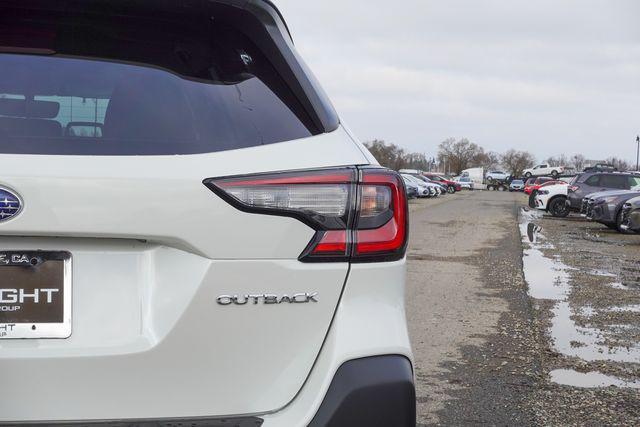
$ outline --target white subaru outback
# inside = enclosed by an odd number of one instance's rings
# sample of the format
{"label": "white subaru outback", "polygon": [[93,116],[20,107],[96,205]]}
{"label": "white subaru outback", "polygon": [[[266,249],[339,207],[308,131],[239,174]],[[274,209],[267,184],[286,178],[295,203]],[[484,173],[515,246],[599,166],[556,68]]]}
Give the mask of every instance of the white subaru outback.
{"label": "white subaru outback", "polygon": [[382,168],[345,128],[296,51],[284,21],[275,6],[266,0],[111,0],[59,1],[5,0],[0,7],[0,259],[0,423],[37,425],[172,426],[415,426],[415,398],[410,348],[405,321],[403,295],[408,224],[404,185],[400,175]]}

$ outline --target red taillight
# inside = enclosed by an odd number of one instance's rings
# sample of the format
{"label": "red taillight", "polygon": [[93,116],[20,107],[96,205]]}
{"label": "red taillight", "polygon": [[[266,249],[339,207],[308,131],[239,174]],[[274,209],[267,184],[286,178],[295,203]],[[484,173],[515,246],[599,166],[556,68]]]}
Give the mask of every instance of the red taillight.
{"label": "red taillight", "polygon": [[294,217],[315,229],[317,233],[298,259],[307,262],[349,261],[354,262],[384,261],[401,259],[405,255],[407,240],[407,202],[403,181],[397,173],[382,168],[343,168],[337,169],[291,172],[204,180],[205,185],[232,205],[245,212]]}
{"label": "red taillight", "polygon": [[568,191],[571,192],[576,192],[579,188],[579,186],[572,185],[568,187]]}
{"label": "red taillight", "polygon": [[[400,251],[404,253],[406,244],[407,230],[407,220],[406,193],[400,177],[394,173],[369,170],[363,170],[359,191],[364,196],[361,196],[361,204],[356,228],[355,249],[355,257],[375,257],[379,255],[383,257]],[[375,191],[379,203],[374,213],[364,203],[366,193]],[[386,196],[379,196],[386,193]]]}
{"label": "red taillight", "polygon": [[319,240],[311,249],[311,254],[314,255],[336,254],[338,255],[347,253],[347,243],[348,239],[347,234],[347,230],[328,230],[320,233]]}

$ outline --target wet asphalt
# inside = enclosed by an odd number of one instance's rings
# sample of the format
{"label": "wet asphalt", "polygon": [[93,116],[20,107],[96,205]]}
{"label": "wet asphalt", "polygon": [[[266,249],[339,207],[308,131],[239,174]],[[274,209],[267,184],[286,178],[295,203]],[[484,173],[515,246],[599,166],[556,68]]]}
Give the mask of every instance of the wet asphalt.
{"label": "wet asphalt", "polygon": [[439,199],[411,201],[411,237],[408,257],[407,316],[414,350],[419,425],[600,425],[604,424],[633,425],[640,423],[640,392],[635,386],[640,374],[635,348],[640,340],[640,288],[636,289],[640,236],[621,236],[578,217],[558,220],[522,210],[527,198],[517,193],[463,192]]}

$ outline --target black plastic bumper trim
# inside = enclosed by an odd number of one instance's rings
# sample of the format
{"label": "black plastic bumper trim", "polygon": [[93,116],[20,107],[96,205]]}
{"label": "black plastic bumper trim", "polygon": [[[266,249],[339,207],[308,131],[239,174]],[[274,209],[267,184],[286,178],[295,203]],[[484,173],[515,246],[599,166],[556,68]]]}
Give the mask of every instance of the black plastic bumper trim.
{"label": "black plastic bumper trim", "polygon": [[7,427],[40,427],[44,426],[61,427],[145,427],[259,427],[264,423],[263,419],[255,417],[208,418],[178,418],[156,419],[124,420],[84,421],[72,421],[56,422],[48,421],[36,422],[6,423],[0,422],[0,426]]}
{"label": "black plastic bumper trim", "polygon": [[412,367],[409,359],[399,355],[387,355],[352,360],[343,364],[337,371],[318,411],[309,426],[314,427],[328,426],[335,427],[363,427],[402,427],[407,426],[416,427],[416,406]]}

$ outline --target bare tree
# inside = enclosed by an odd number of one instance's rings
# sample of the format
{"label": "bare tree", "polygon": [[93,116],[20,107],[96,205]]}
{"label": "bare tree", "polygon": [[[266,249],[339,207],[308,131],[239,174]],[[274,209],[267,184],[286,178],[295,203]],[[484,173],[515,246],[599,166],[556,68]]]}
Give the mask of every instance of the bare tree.
{"label": "bare tree", "polygon": [[535,162],[535,157],[531,153],[524,151],[519,151],[512,149],[506,152],[501,156],[501,160],[503,165],[512,176],[517,177],[522,176],[523,170],[529,168],[533,166]]}
{"label": "bare tree", "polygon": [[611,157],[606,159],[606,163],[610,164],[617,168],[620,171],[628,171],[634,169],[635,169],[628,161],[615,157]]}
{"label": "bare tree", "polygon": [[441,164],[446,164],[448,170],[444,172],[450,171],[456,174],[460,174],[464,170],[473,167],[483,166],[488,163],[492,163],[497,157],[494,153],[486,153],[483,148],[465,138],[463,138],[457,141],[453,138],[449,138],[439,145],[438,160]]}
{"label": "bare tree", "polygon": [[404,150],[394,144],[389,144],[382,140],[375,140],[364,143],[371,153],[378,161],[382,166],[396,170],[401,168],[403,156],[405,155]]}
{"label": "bare tree", "polygon": [[580,154],[574,154],[571,158],[570,164],[574,167],[576,171],[580,172],[584,170],[585,166],[586,159],[584,155]]}
{"label": "bare tree", "polygon": [[565,166],[569,164],[569,160],[567,156],[564,154],[560,154],[562,155],[549,157],[546,161],[549,165],[554,167],[561,166]]}
{"label": "bare tree", "polygon": [[406,153],[405,150],[393,144],[389,144],[382,140],[373,140],[364,144],[381,165],[395,170],[404,169],[409,169],[428,170],[429,163],[425,155],[421,153]]}
{"label": "bare tree", "polygon": [[471,167],[482,167],[486,170],[491,169],[495,169],[499,165],[500,161],[500,157],[497,153],[489,151],[490,152],[485,152],[483,148],[479,146],[479,152],[474,157],[471,162]]}

